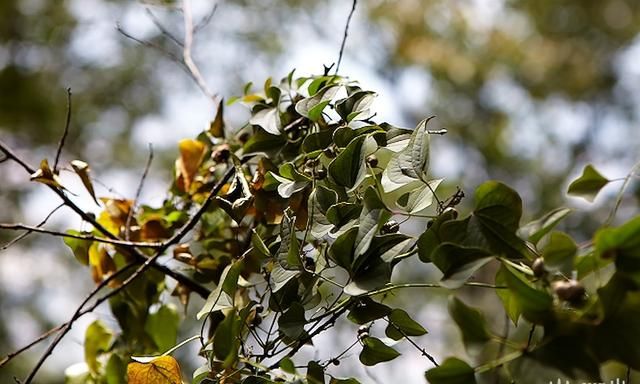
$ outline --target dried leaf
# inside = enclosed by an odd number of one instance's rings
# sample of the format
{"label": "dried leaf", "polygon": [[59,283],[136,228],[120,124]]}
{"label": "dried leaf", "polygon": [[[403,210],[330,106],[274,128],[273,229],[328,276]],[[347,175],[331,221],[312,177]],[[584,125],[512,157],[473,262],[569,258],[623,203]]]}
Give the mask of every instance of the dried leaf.
{"label": "dried leaf", "polygon": [[221,99],[218,106],[215,118],[211,123],[208,131],[213,137],[218,138],[225,138],[224,127],[225,127],[223,117],[223,106],[224,108],[223,100]]}
{"label": "dried leaf", "polygon": [[73,169],[80,178],[83,184],[93,199],[98,204],[97,198],[96,198],[94,190],[90,176],[90,169],[89,165],[85,162],[80,160],[74,160],[70,163]]}
{"label": "dried leaf", "polygon": [[35,181],[49,185],[58,188],[63,188],[60,180],[58,176],[53,172],[49,166],[47,159],[43,159],[40,164],[40,168],[33,173],[30,178],[31,181]]}
{"label": "dried leaf", "polygon": [[172,356],[162,356],[145,363],[133,362],[128,364],[127,370],[128,382],[130,384],[182,384],[179,363]]}

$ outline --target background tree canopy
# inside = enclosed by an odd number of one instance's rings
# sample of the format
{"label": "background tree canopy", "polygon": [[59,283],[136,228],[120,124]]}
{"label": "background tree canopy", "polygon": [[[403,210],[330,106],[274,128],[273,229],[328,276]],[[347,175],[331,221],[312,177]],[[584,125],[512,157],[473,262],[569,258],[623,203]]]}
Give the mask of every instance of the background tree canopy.
{"label": "background tree canopy", "polygon": [[[374,90],[381,95],[371,110],[380,114],[373,119],[410,127],[432,113],[449,132],[432,147],[430,177],[445,179],[440,187],[445,196],[453,196],[457,185],[469,195],[459,206],[464,213],[478,209],[470,195],[489,178],[503,181],[524,196],[523,224],[565,204],[585,210],[568,215],[560,228],[579,242],[588,241],[609,216],[617,188],[605,188],[593,205],[565,198],[564,191],[590,161],[608,180],[624,177],[638,159],[637,129],[640,74],[637,69],[640,7],[635,1],[462,1],[359,2],[351,24],[340,74],[359,81],[364,90]],[[146,143],[153,143],[155,156],[142,200],[151,206],[160,204],[171,180],[177,140],[198,135],[214,117],[215,106],[194,85],[181,60],[183,27],[179,2],[70,1],[60,2],[8,0],[0,3],[0,127],[2,139],[35,164],[54,153],[65,122],[66,87],[72,88],[73,114],[62,160],[82,159],[90,163],[98,196],[132,198],[148,154]],[[350,1],[220,1],[214,14],[209,1],[193,2],[196,33],[193,55],[210,87],[227,98],[238,93],[249,79],[258,82],[272,74],[279,79],[296,66],[298,76],[316,73],[337,60]],[[59,241],[33,235],[2,252],[0,260],[3,318],[0,327],[1,355],[8,354],[51,327],[66,320],[80,298],[68,294],[91,290],[92,278],[79,270]],[[26,180],[17,165],[3,162],[0,222],[38,223],[58,204]],[[446,303],[446,295],[410,293],[393,299],[393,304],[422,315],[418,320],[429,328],[433,355],[441,362],[451,354],[447,346],[460,335],[440,317],[427,313],[448,304],[452,316],[472,317],[464,301]],[[81,347],[64,343],[40,379],[59,383],[61,369],[83,358]],[[25,354],[0,371],[0,379],[7,382],[28,372],[39,354]],[[614,224],[625,222],[637,213],[637,182],[633,178]],[[237,103],[224,109],[229,126],[239,127],[250,118],[247,110]],[[80,222],[62,209],[50,222],[52,227],[83,229]],[[501,304],[465,290],[462,297],[496,307]],[[400,265],[397,271],[408,280],[417,277],[414,267]],[[476,334],[462,334],[465,344],[482,339],[484,331],[475,329]],[[0,239],[4,245],[17,233],[3,230]],[[426,220],[406,229],[421,234]],[[80,207],[100,213],[89,199]],[[384,364],[371,371],[383,379]],[[570,244],[563,238],[552,238],[558,246]],[[44,266],[42,271],[28,271],[32,265]],[[494,276],[483,269],[477,277]],[[423,381],[422,369],[412,379]],[[502,327],[502,316],[492,320]],[[82,328],[75,339],[86,337]],[[464,350],[459,340],[455,350]]]}

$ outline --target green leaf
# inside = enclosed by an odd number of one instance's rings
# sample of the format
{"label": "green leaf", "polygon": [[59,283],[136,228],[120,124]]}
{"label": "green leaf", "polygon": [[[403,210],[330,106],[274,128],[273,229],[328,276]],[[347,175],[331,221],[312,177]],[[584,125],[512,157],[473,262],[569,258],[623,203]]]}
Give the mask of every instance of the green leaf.
{"label": "green leaf", "polygon": [[226,267],[222,272],[218,286],[211,292],[202,308],[196,316],[199,321],[204,316],[212,312],[233,307],[233,299],[237,287],[238,279],[243,267],[242,261],[238,260]]}
{"label": "green leaf", "polygon": [[354,227],[339,235],[329,248],[329,255],[333,261],[350,272],[353,260],[354,260],[354,250],[355,242],[358,232],[358,227]]}
{"label": "green leaf", "polygon": [[548,320],[552,315],[553,298],[545,291],[536,289],[521,273],[511,266],[505,263],[502,267],[504,271],[504,278],[510,292],[514,297],[520,310],[525,318],[531,322],[537,324],[541,324]]}
{"label": "green leaf", "polygon": [[274,293],[279,291],[290,281],[300,275],[301,272],[298,270],[291,270],[285,269],[277,262],[270,274],[270,280],[271,288]]}
{"label": "green leaf", "polygon": [[476,383],[474,371],[466,362],[456,358],[448,358],[439,366],[428,370],[425,375],[430,384],[474,384]]}
{"label": "green leaf", "polygon": [[285,136],[277,134],[278,135],[271,134],[261,129],[257,129],[245,144],[243,148],[243,154],[247,155],[260,153],[264,153],[271,156],[274,156],[282,151],[282,148],[286,145],[287,141]]}
{"label": "green leaf", "polygon": [[480,311],[468,306],[456,297],[452,296],[449,301],[448,309],[451,316],[458,326],[462,334],[463,341],[466,347],[471,347],[485,343],[491,339],[491,336],[488,330],[485,318]]}
{"label": "green leaf", "polygon": [[306,377],[308,384],[325,384],[324,375],[324,369],[320,364],[315,361],[309,361],[307,368],[307,372]]}
{"label": "green leaf", "polygon": [[214,334],[213,341],[213,351],[216,358],[223,361],[228,362],[233,361],[237,356],[237,352],[241,342],[238,339],[239,332],[241,325],[241,320],[234,310],[227,314],[223,321],[218,326]]}
{"label": "green leaf", "polygon": [[506,256],[512,258],[521,258],[527,255],[525,243],[515,234],[519,227],[519,223],[522,213],[522,201],[517,192],[502,183],[495,181],[488,181],[479,186],[475,192],[476,207],[474,211],[474,216],[478,219],[482,233],[491,246],[492,251]]}
{"label": "green leaf", "polygon": [[[498,297],[501,301],[507,315],[512,322],[517,325],[521,312],[516,296],[508,289],[496,289],[495,292]],[[506,279],[505,275],[508,273],[505,268],[499,268],[496,274],[495,280],[495,284],[499,286],[506,286]]]}
{"label": "green leaf", "polygon": [[96,320],[89,325],[85,331],[84,350],[84,357],[90,371],[96,375],[99,371],[101,365],[97,358],[103,353],[109,350],[113,337],[113,332],[104,325],[100,320]]}
{"label": "green leaf", "polygon": [[105,370],[105,378],[107,384],[127,384],[127,366],[121,358],[117,354],[113,353],[109,358],[106,365]]}
{"label": "green leaf", "polygon": [[366,118],[369,113],[369,108],[376,96],[375,92],[367,91],[356,91],[347,98],[340,100],[336,102],[336,110],[341,117],[347,122],[349,122],[359,117],[364,117]]}
{"label": "green leaf", "polygon": [[557,224],[573,211],[568,208],[557,208],[548,213],[541,218],[525,225],[519,229],[518,233],[522,238],[526,239],[535,244],[539,242],[541,238],[554,228]]}
{"label": "green leaf", "polygon": [[574,261],[578,248],[573,239],[563,232],[552,232],[549,237],[549,241],[544,247],[542,252],[545,268],[550,271],[555,271],[560,272],[566,275],[570,275],[574,265]]}
{"label": "green leaf", "polygon": [[[89,265],[89,250],[92,244],[91,241],[84,240],[68,237],[64,237],[63,240],[66,245],[71,249],[75,257],[81,264],[85,265]],[[74,230],[68,230],[67,233],[73,235],[82,235],[82,233]]]}
{"label": "green leaf", "polygon": [[249,121],[250,124],[258,126],[265,130],[268,133],[272,135],[281,135],[281,125],[280,115],[279,111],[277,107],[266,107],[255,112],[252,116]]}
{"label": "green leaf", "polygon": [[347,317],[351,321],[357,324],[362,325],[386,316],[391,312],[391,308],[383,304],[376,302],[368,297],[362,297],[351,309]]}
{"label": "green leaf", "polygon": [[390,263],[383,262],[380,258],[374,258],[370,261],[357,272],[350,283],[345,286],[344,293],[353,296],[358,296],[382,287],[389,283],[391,278],[391,268]]}
{"label": "green leaf", "polygon": [[380,340],[374,337],[367,337],[362,340],[363,348],[359,356],[359,359],[361,363],[367,366],[372,366],[382,362],[393,360],[401,354],[385,344]]}
{"label": "green leaf", "polygon": [[433,117],[421,121],[414,130],[408,143],[404,149],[393,155],[385,171],[392,182],[397,183],[404,184],[413,179],[417,179],[426,183],[429,181],[427,177],[429,165],[429,145],[430,137],[426,128],[428,123]]}
{"label": "green leaf", "polygon": [[479,217],[487,221],[498,223],[503,227],[514,232],[519,228],[519,223],[522,213],[522,201],[517,192],[504,184],[496,181],[487,181],[479,186],[475,192],[475,205],[474,214]]}
{"label": "green leaf", "polygon": [[279,364],[281,369],[285,372],[289,373],[294,374],[296,373],[296,369],[294,363],[290,358],[286,357],[281,360]]}
{"label": "green leaf", "polygon": [[288,212],[286,212],[281,224],[281,233],[280,231],[281,241],[277,255],[277,259],[281,266],[286,269],[298,269],[301,267],[300,258],[300,245],[296,235],[295,224],[295,217],[291,217]]}
{"label": "green leaf", "polygon": [[622,273],[631,278],[638,284],[640,284],[640,215],[615,228],[604,228],[595,233],[594,241],[596,252],[602,259],[613,259],[618,272]]}
{"label": "green leaf", "polygon": [[295,108],[298,113],[312,121],[317,121],[322,116],[322,112],[324,109],[331,101],[341,86],[333,85],[328,85],[320,90],[314,95],[297,102]]}
{"label": "green leaf", "polygon": [[338,185],[353,189],[357,187],[365,178],[367,174],[365,163],[365,157],[374,152],[377,147],[375,140],[369,136],[359,136],[350,142],[344,150],[329,164],[328,171],[330,176]]}
{"label": "green leaf", "polygon": [[584,169],[582,175],[570,184],[568,190],[568,194],[586,199],[588,201],[592,203],[598,193],[610,180],[604,177],[589,163]]}
{"label": "green leaf", "polygon": [[431,256],[432,262],[445,274],[439,284],[451,289],[460,287],[471,277],[474,272],[483,266],[492,259],[491,254],[483,249],[475,247],[465,247],[450,243],[443,243],[435,249]]}
{"label": "green leaf", "polygon": [[440,232],[441,225],[446,221],[455,220],[457,213],[452,210],[447,210],[433,220],[428,228],[419,238],[417,242],[418,250],[418,254],[421,261],[426,262],[431,262],[431,257],[435,249],[445,240],[444,236]]}
{"label": "green leaf", "polygon": [[305,333],[304,327],[307,322],[305,318],[305,311],[303,306],[298,302],[293,302],[287,311],[284,312],[278,319],[279,330],[286,336],[292,339],[296,340],[302,337]]}
{"label": "green leaf", "polygon": [[158,351],[163,352],[167,351],[176,344],[178,329],[180,322],[179,315],[175,307],[170,304],[164,304],[156,311],[148,316],[145,325],[145,331],[152,339],[156,345]]}
{"label": "green leaf", "polygon": [[409,316],[407,312],[401,309],[393,309],[388,316],[389,323],[385,330],[385,334],[392,339],[399,340],[406,336],[420,336],[426,334],[427,330]]}

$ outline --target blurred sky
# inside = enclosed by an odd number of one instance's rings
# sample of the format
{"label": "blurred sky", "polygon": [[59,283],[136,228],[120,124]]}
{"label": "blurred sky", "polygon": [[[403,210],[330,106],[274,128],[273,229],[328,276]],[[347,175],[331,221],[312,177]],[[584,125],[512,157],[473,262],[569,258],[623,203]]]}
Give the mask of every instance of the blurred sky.
{"label": "blurred sky", "polygon": [[[210,24],[196,39],[194,57],[211,88],[227,98],[240,92],[238,80],[260,82],[270,75],[279,80],[295,67],[298,75],[316,74],[322,71],[321,64],[329,65],[337,60],[342,32],[352,2],[333,0],[323,7],[321,28],[303,17],[291,20],[286,27],[286,54],[271,61],[251,51],[250,46],[238,44],[238,29],[260,15],[247,15],[241,7],[227,1],[220,5]],[[68,292],[88,292],[92,284],[88,274],[74,275],[77,271],[69,268],[69,254],[56,239],[40,237],[31,249],[15,246],[0,256],[0,283],[12,309],[3,316],[12,329],[11,340],[14,346],[23,345],[41,333],[39,322],[20,306],[37,289],[37,304],[52,325],[64,322],[82,297]],[[539,159],[548,171],[569,160],[561,150],[547,145],[541,134],[541,124],[556,141],[569,143],[579,140],[585,133],[593,115],[588,105],[559,96],[536,102],[505,73],[496,73],[483,91],[487,101],[505,111],[517,122],[518,133],[502,137],[510,150],[522,157]],[[381,54],[377,39],[369,41],[370,25],[365,15],[356,10],[339,73],[358,80],[365,89],[375,90],[380,95],[374,105],[377,120],[410,127],[416,124],[404,111],[424,109],[424,117],[431,113],[424,107],[438,101],[439,95],[433,92],[431,76],[420,67],[408,66],[395,77],[381,76],[375,62]],[[151,144],[158,151],[174,149],[179,139],[195,136],[209,124],[214,112],[212,104],[176,65],[160,60],[156,85],[163,96],[160,112],[147,116],[135,124],[132,140],[141,151]],[[122,60],[119,42],[125,39],[115,28],[117,22],[131,34],[144,39],[157,33],[142,4],[132,3],[124,7],[101,0],[72,0],[71,9],[80,22],[69,48],[79,62],[97,63],[107,69]],[[90,128],[96,136],[84,151],[92,156],[95,177],[104,185],[96,185],[99,195],[117,194],[130,198],[134,196],[142,167],[115,169],[107,166],[112,155],[109,141],[118,134],[120,111],[107,111]],[[640,129],[628,129],[628,120],[618,115],[617,111],[604,109],[596,142],[603,147],[602,156],[595,152],[593,160],[604,174],[613,178],[623,176],[637,159]],[[439,297],[423,308],[419,293],[412,309],[421,308],[420,320],[431,333],[419,339],[439,361],[461,350],[459,340],[453,343],[446,313],[432,309],[443,302]],[[403,357],[388,365],[383,364],[369,370],[383,383],[390,380],[423,384],[425,371],[431,364],[408,346],[403,346]],[[116,325],[105,306],[77,323],[47,364],[47,369],[54,372],[83,359],[82,341],[85,327],[97,316],[104,318],[111,327]],[[633,44],[621,51],[615,61],[620,80],[616,87],[640,106],[640,39],[636,38]],[[449,140],[436,138],[433,142],[433,168],[437,175],[455,180],[465,174],[465,163],[473,154],[460,155],[462,149]],[[464,1],[466,12],[473,13],[474,27],[482,31],[505,17],[503,1],[495,0]],[[20,221],[35,224],[59,204],[45,188],[32,188]],[[171,176],[169,172],[153,167],[140,201],[152,205],[161,203]],[[321,356],[327,357],[342,344],[349,345],[353,329],[343,329],[338,337],[328,331],[318,344]],[[72,174],[62,174],[66,186],[80,196],[76,200],[83,209],[98,212],[99,208],[82,193],[82,187]],[[173,12],[150,6],[177,35],[181,30],[180,19]],[[51,226],[79,228],[81,222],[67,210],[55,216]],[[249,116],[243,106],[237,104],[227,109],[229,122],[238,126]],[[26,183],[24,176],[12,165],[9,171],[3,171],[4,182],[12,184]],[[199,20],[211,10],[212,1],[193,1],[194,19]],[[91,86],[91,78],[68,78],[69,85],[73,90]],[[597,205],[609,201],[619,186],[613,184],[598,198]],[[47,0],[23,0],[25,13]],[[41,62],[48,59],[35,53],[23,60]],[[584,208],[587,204],[571,199],[567,204]],[[472,180],[484,180],[488,175],[476,174]],[[0,69],[6,56],[0,47]],[[632,153],[615,152],[621,148],[633,149]],[[463,104],[458,112],[463,118],[466,112]],[[234,67],[235,77],[230,79],[227,74]],[[192,308],[197,309],[200,301],[194,300]],[[380,30],[382,38],[391,31]],[[576,176],[581,169],[574,169],[572,176]],[[347,363],[338,370],[349,370]],[[558,186],[560,194],[565,186]]]}

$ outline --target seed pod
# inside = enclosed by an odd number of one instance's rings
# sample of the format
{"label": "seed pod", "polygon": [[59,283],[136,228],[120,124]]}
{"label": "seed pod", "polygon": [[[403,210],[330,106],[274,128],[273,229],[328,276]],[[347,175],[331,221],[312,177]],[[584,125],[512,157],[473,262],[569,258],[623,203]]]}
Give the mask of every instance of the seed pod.
{"label": "seed pod", "polygon": [[315,175],[316,177],[316,179],[321,180],[327,177],[327,173],[326,169],[322,168],[321,168],[317,170]]}
{"label": "seed pod", "polygon": [[372,154],[372,155],[367,156],[366,161],[369,166],[373,168],[376,168],[378,164],[378,160],[377,156],[376,156]]}
{"label": "seed pod", "polygon": [[382,234],[388,234],[395,233],[399,231],[400,225],[394,220],[390,220],[384,224],[381,228],[381,230],[380,230]]}
{"label": "seed pod", "polygon": [[533,262],[531,267],[535,277],[540,277],[545,276],[546,272],[543,259],[541,257],[537,257]]}
{"label": "seed pod", "polygon": [[336,366],[340,365],[340,360],[337,358],[335,358],[331,360],[331,363]]}
{"label": "seed pod", "polygon": [[583,299],[586,292],[584,286],[579,282],[575,280],[570,280],[568,281],[557,281],[552,284],[553,289],[556,294],[561,300],[570,302],[571,303],[575,303],[579,302]]}
{"label": "seed pod", "polygon": [[223,163],[227,161],[230,155],[230,148],[228,144],[221,144],[214,149],[211,155],[211,158],[217,163]]}
{"label": "seed pod", "polygon": [[334,148],[332,147],[328,147],[323,150],[324,155],[328,158],[334,158],[336,157],[336,153]]}

